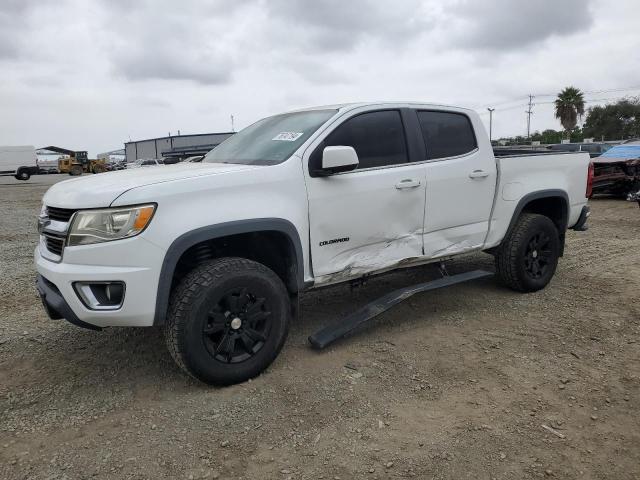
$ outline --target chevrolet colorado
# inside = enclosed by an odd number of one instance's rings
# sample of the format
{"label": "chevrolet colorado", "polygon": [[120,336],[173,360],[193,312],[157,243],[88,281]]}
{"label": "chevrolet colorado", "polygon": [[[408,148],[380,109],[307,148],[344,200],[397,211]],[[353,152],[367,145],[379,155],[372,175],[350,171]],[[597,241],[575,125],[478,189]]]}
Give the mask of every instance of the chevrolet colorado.
{"label": "chevrolet colorado", "polygon": [[39,220],[40,242],[36,249],[37,287],[49,316],[94,329],[110,326],[163,326],[171,356],[189,374],[212,385],[236,383],[257,375],[274,360],[284,343],[300,291],[357,279],[393,269],[437,261],[476,250],[495,255],[497,277],[507,286],[525,293],[545,288],[554,274],[568,228],[584,231],[588,213],[587,199],[593,174],[588,153],[530,154],[495,156],[477,113],[461,108],[419,103],[363,103],[312,108],[268,117],[235,134],[206,155],[202,162],[172,165],[161,168],[115,172],[65,181],[52,186],[45,195]]}

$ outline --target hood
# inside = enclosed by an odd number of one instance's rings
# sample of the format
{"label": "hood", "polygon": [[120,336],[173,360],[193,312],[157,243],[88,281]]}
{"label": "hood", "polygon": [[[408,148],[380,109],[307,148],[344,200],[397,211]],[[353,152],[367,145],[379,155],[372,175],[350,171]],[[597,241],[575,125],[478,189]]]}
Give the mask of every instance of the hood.
{"label": "hood", "polygon": [[173,165],[144,167],[125,170],[95,174],[87,174],[55,184],[45,194],[43,201],[46,205],[61,208],[96,208],[107,207],[119,196],[129,190],[142,186],[167,182],[202,176],[215,175],[254,169],[263,167],[258,166],[214,163],[181,163]]}

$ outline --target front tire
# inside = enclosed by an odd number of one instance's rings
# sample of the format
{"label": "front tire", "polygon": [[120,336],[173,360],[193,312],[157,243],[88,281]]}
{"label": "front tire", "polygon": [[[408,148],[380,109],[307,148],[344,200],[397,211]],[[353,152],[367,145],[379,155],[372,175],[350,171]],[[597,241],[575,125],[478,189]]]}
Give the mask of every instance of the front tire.
{"label": "front tire", "polygon": [[560,254],[560,241],[558,231],[552,220],[545,216],[537,214],[523,213],[508,236],[500,246],[496,254],[496,272],[499,279],[502,283],[514,290],[522,292],[533,292],[543,288],[549,283],[555,272]]}
{"label": "front tire", "polygon": [[18,180],[25,181],[29,180],[31,175],[29,171],[25,169],[21,169],[23,170],[19,170],[15,176],[16,179]]}
{"label": "front tire", "polygon": [[70,168],[69,173],[69,175],[74,176],[81,176],[83,172],[83,170],[82,166],[78,165],[74,165]]}
{"label": "front tire", "polygon": [[291,312],[288,293],[281,279],[271,270],[262,264],[242,258],[219,258],[203,264],[187,274],[172,293],[165,329],[165,336],[168,348],[176,363],[185,371],[197,379],[209,384],[224,385],[239,383],[256,376],[268,367],[279,353],[287,337]]}

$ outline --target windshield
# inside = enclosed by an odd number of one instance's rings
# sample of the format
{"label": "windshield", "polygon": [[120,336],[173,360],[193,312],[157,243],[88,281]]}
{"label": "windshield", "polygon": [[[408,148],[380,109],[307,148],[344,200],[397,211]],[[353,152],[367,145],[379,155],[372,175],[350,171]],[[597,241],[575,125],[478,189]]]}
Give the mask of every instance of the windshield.
{"label": "windshield", "polygon": [[337,110],[316,110],[283,114],[270,117],[261,120],[233,135],[212,150],[204,157],[203,162],[214,163],[226,163],[260,165],[273,165],[283,162],[293,154],[297,148],[301,145],[324,123],[338,111]]}
{"label": "windshield", "polygon": [[620,145],[612,148],[603,153],[600,157],[609,158],[629,158],[631,159],[640,157],[640,145]]}

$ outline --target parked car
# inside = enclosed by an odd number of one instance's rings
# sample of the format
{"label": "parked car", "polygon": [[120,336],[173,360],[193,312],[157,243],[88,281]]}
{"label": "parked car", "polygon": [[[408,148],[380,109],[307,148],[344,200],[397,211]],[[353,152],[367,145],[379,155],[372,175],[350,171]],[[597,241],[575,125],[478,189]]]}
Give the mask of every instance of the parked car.
{"label": "parked car", "polygon": [[114,171],[121,170],[125,169],[127,164],[126,160],[122,159],[123,160],[115,160],[110,162],[106,164],[106,169],[109,171]]}
{"label": "parked car", "polygon": [[567,143],[565,144],[558,144],[550,145],[548,148],[553,151],[578,152],[585,152],[589,153],[590,157],[593,158],[597,157],[611,148],[612,148],[612,145],[604,143]]}
{"label": "parked car", "polygon": [[140,159],[133,162],[128,163],[126,167],[128,169],[144,167],[148,167],[164,165],[163,159]]}
{"label": "parked car", "polygon": [[611,194],[625,197],[631,194],[637,193],[640,189],[640,141],[633,141],[613,147],[594,160],[594,175],[593,194]]}
{"label": "parked car", "polygon": [[544,288],[553,276],[564,249],[565,231],[586,229],[590,183],[588,154],[526,153],[495,157],[479,115],[474,110],[417,103],[363,103],[301,110],[265,118],[232,136],[206,155],[202,163],[173,165],[144,172],[124,171],[58,183],[45,193],[40,221],[41,241],[35,252],[38,288],[48,315],[91,329],[113,326],[163,326],[168,348],[178,365],[194,377],[211,384],[239,383],[260,373],[275,359],[284,343],[300,292],[414,265],[440,261],[473,251],[484,251],[495,256],[497,278],[516,291],[531,292]]}

